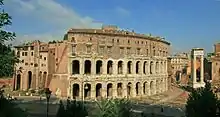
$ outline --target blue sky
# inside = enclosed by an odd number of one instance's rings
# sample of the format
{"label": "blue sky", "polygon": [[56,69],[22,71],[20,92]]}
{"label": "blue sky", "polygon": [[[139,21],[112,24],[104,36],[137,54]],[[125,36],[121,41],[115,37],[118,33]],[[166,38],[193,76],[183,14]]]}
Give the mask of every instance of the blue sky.
{"label": "blue sky", "polygon": [[220,1],[216,0],[5,0],[5,8],[13,18],[13,25],[7,29],[17,32],[17,40],[13,43],[17,44],[26,40],[33,40],[38,39],[44,41],[55,39],[62,39],[63,34],[70,28],[95,28],[99,27],[103,24],[112,24],[124,29],[135,30],[136,32],[150,34],[165,37],[172,45],[172,49],[174,52],[187,51],[193,47],[198,47],[205,48],[207,52],[213,52],[213,44],[219,41],[220,43]]}

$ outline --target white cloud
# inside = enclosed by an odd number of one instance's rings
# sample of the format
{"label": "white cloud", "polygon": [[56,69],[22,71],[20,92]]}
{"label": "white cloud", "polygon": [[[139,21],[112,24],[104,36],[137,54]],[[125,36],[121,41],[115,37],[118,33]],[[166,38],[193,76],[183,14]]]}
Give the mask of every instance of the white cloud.
{"label": "white cloud", "polygon": [[130,15],[130,13],[127,9],[120,7],[116,7],[116,11],[119,15],[128,16]]}
{"label": "white cloud", "polygon": [[[22,41],[26,39],[30,40],[31,39],[47,40],[55,38],[56,39],[62,39],[63,36],[66,31],[71,28],[96,28],[101,27],[101,23],[95,23],[93,19],[87,16],[85,17],[81,16],[74,11],[74,10],[69,7],[62,5],[54,0],[7,0],[6,4],[7,6],[7,2],[11,10],[15,13],[20,14],[21,18],[23,16],[34,18],[38,20],[41,22],[49,24],[57,28],[52,30],[53,33],[48,32],[50,31],[43,33],[45,34],[38,34],[18,35],[19,40],[22,39]],[[26,30],[30,30],[32,29],[28,29]]]}

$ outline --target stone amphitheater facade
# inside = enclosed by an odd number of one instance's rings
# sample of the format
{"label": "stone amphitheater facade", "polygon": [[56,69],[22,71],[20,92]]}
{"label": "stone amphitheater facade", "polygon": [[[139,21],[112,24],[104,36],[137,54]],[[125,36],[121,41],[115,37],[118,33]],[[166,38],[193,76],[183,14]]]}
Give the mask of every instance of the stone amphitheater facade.
{"label": "stone amphitheater facade", "polygon": [[[52,90],[54,94],[64,97],[69,97],[73,99],[84,99],[107,98],[130,98],[154,95],[164,92],[168,90],[167,58],[170,52],[170,43],[163,38],[159,37],[154,37],[150,35],[138,34],[134,32],[119,30],[114,26],[106,26],[99,29],[71,29],[66,33],[63,41],[45,44],[35,44],[37,49],[32,50],[35,51],[39,54],[33,57],[41,56],[42,47],[46,45],[47,49],[43,52],[48,54],[44,55],[49,58],[45,60],[45,66],[46,76],[42,78],[41,73],[45,73],[40,66],[36,67],[32,74],[34,76],[30,83],[30,73],[28,77],[28,71],[33,68],[23,66],[24,81],[21,80],[19,86],[23,83],[24,87],[20,89],[39,89],[42,82],[40,79],[44,80],[43,87],[48,87]],[[17,84],[16,75],[15,77],[15,89]],[[19,69],[22,65],[18,65],[15,69]],[[27,87],[27,83],[29,83],[29,87]]]}

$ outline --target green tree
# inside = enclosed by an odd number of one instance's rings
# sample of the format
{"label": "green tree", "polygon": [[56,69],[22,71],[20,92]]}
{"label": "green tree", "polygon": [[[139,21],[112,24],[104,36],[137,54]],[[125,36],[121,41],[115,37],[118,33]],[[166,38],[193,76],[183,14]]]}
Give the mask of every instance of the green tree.
{"label": "green tree", "polygon": [[3,94],[4,94],[4,91],[1,87],[0,89],[0,117],[27,117],[27,113],[16,105],[13,101],[13,100],[6,99]]}
{"label": "green tree", "polygon": [[213,92],[211,88],[211,84],[207,82],[205,86],[205,88],[201,88],[193,90],[189,96],[188,101],[187,99],[186,110],[186,116],[189,117],[216,117],[217,105],[217,101],[218,103],[217,97]]}
{"label": "green tree", "polygon": [[108,100],[102,100],[102,101],[97,103],[98,107],[98,111],[96,117],[133,117],[133,114],[131,110],[132,107],[130,101],[129,101],[126,99],[112,99]]}
{"label": "green tree", "polygon": [[13,32],[6,31],[3,29],[7,26],[12,24],[12,19],[10,15],[6,12],[4,11],[3,6],[3,0],[0,0],[0,32],[0,64],[0,77],[7,76],[11,76],[13,74],[14,64],[18,62],[18,59],[14,56],[14,52],[11,50],[11,46],[5,44],[6,41],[10,41],[15,39],[15,33]]}

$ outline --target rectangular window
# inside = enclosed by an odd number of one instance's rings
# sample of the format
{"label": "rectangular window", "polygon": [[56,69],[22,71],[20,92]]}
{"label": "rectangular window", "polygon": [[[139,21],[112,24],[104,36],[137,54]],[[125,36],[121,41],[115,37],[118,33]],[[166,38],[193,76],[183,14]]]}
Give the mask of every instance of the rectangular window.
{"label": "rectangular window", "polygon": [[99,49],[99,53],[102,54],[104,53],[104,47],[100,47]]}
{"label": "rectangular window", "polygon": [[75,54],[76,48],[75,44],[73,47],[72,45],[72,53]]}
{"label": "rectangular window", "polygon": [[46,60],[46,57],[44,57],[44,60]]}
{"label": "rectangular window", "polygon": [[140,48],[137,48],[137,50],[136,54],[139,55],[140,55]]}
{"label": "rectangular window", "polygon": [[111,54],[112,52],[112,47],[110,46],[108,46],[107,49],[108,54]]}
{"label": "rectangular window", "polygon": [[31,46],[31,50],[34,50],[34,48],[35,47]]}
{"label": "rectangular window", "polygon": [[33,56],[33,52],[31,52],[31,56]]}
{"label": "rectangular window", "polygon": [[124,48],[121,47],[120,50],[120,54],[124,54]]}
{"label": "rectangular window", "polygon": [[29,53],[25,52],[25,56],[29,55],[27,54]]}
{"label": "rectangular window", "polygon": [[146,49],[146,54],[148,57],[148,49]]}
{"label": "rectangular window", "polygon": [[87,53],[91,53],[91,46],[87,46]]}
{"label": "rectangular window", "polygon": [[23,51],[22,54],[23,57],[25,55]]}
{"label": "rectangular window", "polygon": [[127,48],[127,54],[131,54],[131,48]]}

